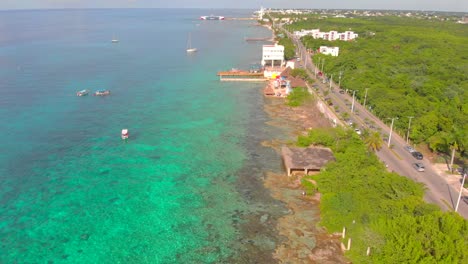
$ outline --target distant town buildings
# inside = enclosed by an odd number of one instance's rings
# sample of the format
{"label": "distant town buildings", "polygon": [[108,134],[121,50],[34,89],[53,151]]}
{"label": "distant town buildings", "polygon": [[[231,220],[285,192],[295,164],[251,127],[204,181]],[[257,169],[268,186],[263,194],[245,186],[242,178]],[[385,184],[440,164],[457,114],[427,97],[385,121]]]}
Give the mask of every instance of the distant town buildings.
{"label": "distant town buildings", "polygon": [[322,39],[330,41],[338,40],[345,41],[349,41],[353,40],[358,37],[358,34],[353,32],[354,31],[346,31],[342,33],[335,31],[324,32],[320,32],[320,29],[305,30],[303,29],[303,30],[294,32],[294,35],[300,38],[301,37],[309,35],[313,37],[315,39]]}
{"label": "distant town buildings", "polygon": [[334,56],[338,56],[339,54],[339,47],[334,47],[320,46],[319,51],[322,54]]}
{"label": "distant town buildings", "polygon": [[461,20],[457,21],[457,23],[462,24],[468,24],[468,16],[463,16]]}
{"label": "distant town buildings", "polygon": [[409,17],[419,19],[431,20],[450,21],[455,23],[468,24],[468,21],[464,17],[468,17],[466,12],[421,11],[411,10],[413,11],[403,10],[357,10],[335,9],[281,9],[263,8],[264,14],[269,14],[273,15],[273,20],[281,21],[277,15],[281,15],[282,18],[287,18],[288,16],[291,20],[285,24],[288,24],[307,19],[313,16],[319,19],[336,18],[352,19],[356,17],[377,17],[386,16]]}

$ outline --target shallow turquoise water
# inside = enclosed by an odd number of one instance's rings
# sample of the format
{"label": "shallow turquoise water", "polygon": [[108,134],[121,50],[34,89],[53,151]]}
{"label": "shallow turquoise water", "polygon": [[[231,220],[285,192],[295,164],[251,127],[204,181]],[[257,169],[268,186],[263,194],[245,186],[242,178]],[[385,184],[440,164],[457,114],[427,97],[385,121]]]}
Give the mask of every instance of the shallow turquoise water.
{"label": "shallow turquoise water", "polygon": [[[261,184],[262,171],[279,169],[278,157],[273,151],[259,146],[260,142],[278,132],[266,126],[259,84],[235,83],[220,83],[215,75],[216,71],[238,67],[242,68],[260,60],[261,43],[248,44],[243,41],[244,36],[268,36],[270,32],[247,21],[200,21],[196,19],[210,10],[128,10],[13,11],[2,12],[0,34],[0,99],[1,129],[5,131],[3,149],[0,153],[0,221],[1,263],[202,263],[239,262],[243,254],[269,255],[279,238],[274,233],[274,223],[254,235],[249,248],[244,247],[247,219],[265,214],[276,216],[285,213],[282,205],[271,199]],[[109,89],[113,93],[107,97],[76,97],[75,92],[82,89]],[[188,32],[192,32],[192,45],[200,51],[190,56],[185,53]],[[121,128],[130,128],[130,140],[125,144],[120,138]],[[250,16],[249,11],[230,11],[221,14],[228,16]],[[121,40],[118,44],[109,43],[114,34]],[[263,258],[264,263],[271,262],[270,258]]]}

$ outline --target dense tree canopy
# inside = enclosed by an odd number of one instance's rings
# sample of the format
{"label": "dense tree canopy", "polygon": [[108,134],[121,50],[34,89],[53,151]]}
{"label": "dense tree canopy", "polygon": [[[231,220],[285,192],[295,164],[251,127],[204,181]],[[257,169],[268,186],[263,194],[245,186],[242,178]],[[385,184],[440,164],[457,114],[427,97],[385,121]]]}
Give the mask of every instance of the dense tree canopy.
{"label": "dense tree canopy", "polygon": [[[351,249],[347,254],[353,263],[468,263],[468,222],[454,212],[444,213],[434,205],[427,204],[422,200],[423,192],[422,186],[404,177],[386,171],[384,166],[351,129],[336,128],[311,130],[307,136],[300,136],[298,140],[298,146],[321,145],[329,147],[333,150],[336,161],[328,164],[317,176],[308,176],[303,178],[303,183],[308,191],[312,188],[310,178],[314,179],[317,183],[318,191],[322,194],[321,205],[322,224],[327,227],[330,232],[340,232],[343,227],[347,227],[347,237],[351,237],[353,242]],[[371,256],[366,256],[367,247],[371,248]]]}
{"label": "dense tree canopy", "polygon": [[278,42],[279,45],[283,45],[285,47],[284,54],[285,60],[290,60],[294,58],[295,56],[295,46],[294,44],[289,38],[283,37]]}
{"label": "dense tree canopy", "polygon": [[306,36],[302,40],[306,47],[316,50],[320,45],[340,46],[340,55],[336,57],[321,55],[314,55],[314,60],[317,64],[320,57],[327,58],[323,70],[328,74],[338,75],[340,71],[344,72],[341,84],[344,88],[358,90],[357,97],[363,100],[365,88],[369,88],[366,103],[376,115],[382,118],[399,117],[395,124],[396,130],[405,135],[409,122],[408,116],[413,117],[411,127],[410,139],[417,143],[428,143],[432,150],[447,152],[455,146],[457,151],[465,154],[468,147],[468,68],[468,27],[450,22],[394,17],[380,17],[345,19],[330,18],[320,19],[310,17],[307,21],[302,20],[286,27],[291,31],[303,29],[319,29],[323,31],[336,30],[340,32],[351,29],[360,35],[355,41],[348,42],[338,41],[330,42]]}

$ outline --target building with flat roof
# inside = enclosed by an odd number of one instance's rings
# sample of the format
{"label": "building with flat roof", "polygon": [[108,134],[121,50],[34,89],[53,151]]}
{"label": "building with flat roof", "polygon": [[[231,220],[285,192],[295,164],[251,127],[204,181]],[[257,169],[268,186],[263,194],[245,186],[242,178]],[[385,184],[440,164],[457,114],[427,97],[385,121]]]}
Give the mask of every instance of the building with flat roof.
{"label": "building with flat roof", "polygon": [[320,46],[319,51],[321,54],[334,56],[338,56],[339,54],[339,47],[332,47],[324,46]]}
{"label": "building with flat roof", "polygon": [[315,39],[322,39],[330,41],[339,40],[346,41],[350,41],[356,39],[358,36],[358,34],[353,32],[354,31],[346,31],[342,33],[336,31],[322,32],[318,29],[314,29],[310,30],[307,30],[295,31],[294,34],[296,37],[311,36]]}
{"label": "building with flat roof", "polygon": [[279,67],[283,66],[284,62],[284,46],[275,44],[273,45],[263,45],[262,52],[262,60],[261,62],[262,66]]}

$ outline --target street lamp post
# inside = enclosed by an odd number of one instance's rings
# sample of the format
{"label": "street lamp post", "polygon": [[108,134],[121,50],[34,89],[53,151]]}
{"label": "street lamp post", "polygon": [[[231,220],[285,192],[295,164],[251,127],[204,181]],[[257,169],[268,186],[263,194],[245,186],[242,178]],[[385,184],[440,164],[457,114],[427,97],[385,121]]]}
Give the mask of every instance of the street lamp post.
{"label": "street lamp post", "polygon": [[354,111],[355,96],[355,94],[356,90],[353,90],[352,104],[351,109],[352,114]]}
{"label": "street lamp post", "polygon": [[331,75],[329,83],[329,89],[331,92],[332,82],[333,80],[332,79],[333,75]]}
{"label": "street lamp post", "polygon": [[407,136],[406,141],[408,145],[409,142],[410,128],[411,123],[411,119],[415,117],[412,116],[408,116],[409,120],[408,130],[407,132]]}
{"label": "street lamp post", "polygon": [[392,134],[393,130],[393,126],[394,122],[395,119],[398,119],[398,117],[394,117],[394,118],[388,118],[392,120],[391,123],[391,127],[388,140],[388,147],[390,147]]}
{"label": "street lamp post", "polygon": [[455,212],[457,212],[458,208],[462,193],[465,180],[465,179],[467,175],[466,169],[465,169],[463,178],[460,189],[459,196],[457,200],[457,203],[455,208]]}
{"label": "street lamp post", "polygon": [[366,87],[365,92],[364,105],[363,103],[364,110],[366,106],[367,94],[369,88],[367,88]]}

